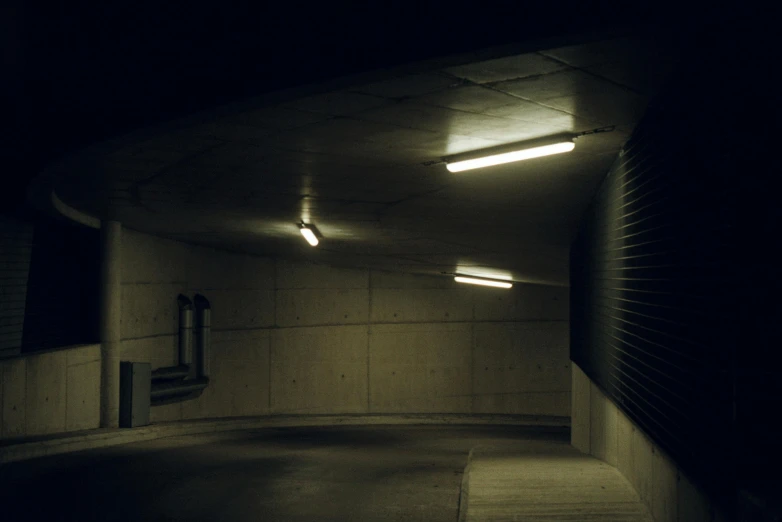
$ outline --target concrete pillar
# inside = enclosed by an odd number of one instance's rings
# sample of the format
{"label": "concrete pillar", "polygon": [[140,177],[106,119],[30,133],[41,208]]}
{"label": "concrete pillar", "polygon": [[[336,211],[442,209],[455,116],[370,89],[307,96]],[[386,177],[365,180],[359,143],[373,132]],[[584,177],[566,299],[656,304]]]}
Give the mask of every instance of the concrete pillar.
{"label": "concrete pillar", "polygon": [[121,328],[121,241],[122,231],[121,224],[116,221],[102,221],[101,226],[101,311],[100,328],[101,350],[101,368],[100,427],[118,427],[119,415],[119,371]]}

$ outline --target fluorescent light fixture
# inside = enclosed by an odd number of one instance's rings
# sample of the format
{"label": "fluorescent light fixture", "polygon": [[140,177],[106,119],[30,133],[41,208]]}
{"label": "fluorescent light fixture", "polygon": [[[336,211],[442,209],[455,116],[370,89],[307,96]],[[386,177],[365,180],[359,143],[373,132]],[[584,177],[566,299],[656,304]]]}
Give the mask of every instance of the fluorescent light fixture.
{"label": "fluorescent light fixture", "polygon": [[451,172],[458,172],[518,161],[572,151],[576,144],[570,139],[560,141],[544,145],[535,146],[519,144],[515,150],[476,157],[468,159],[459,160],[455,157],[451,159],[445,159],[447,169]]}
{"label": "fluorescent light fixture", "polygon": [[457,264],[453,273],[455,275],[505,281],[512,282],[513,278],[510,273],[504,270],[496,269],[474,264],[472,263],[466,262]]}
{"label": "fluorescent light fixture", "polygon": [[455,276],[454,279],[457,282],[471,284],[494,287],[507,289],[512,288],[513,284],[507,281],[503,281],[481,278],[461,276]]}
{"label": "fluorescent light fixture", "polygon": [[311,226],[304,224],[300,224],[300,231],[302,235],[311,246],[316,246],[319,244],[319,240]]}

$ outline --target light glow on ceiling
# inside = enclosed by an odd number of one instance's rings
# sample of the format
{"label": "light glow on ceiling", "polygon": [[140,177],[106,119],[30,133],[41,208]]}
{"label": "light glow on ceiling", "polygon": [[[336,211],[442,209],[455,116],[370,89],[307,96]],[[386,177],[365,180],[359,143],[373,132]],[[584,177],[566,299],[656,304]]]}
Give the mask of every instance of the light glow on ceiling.
{"label": "light glow on ceiling", "polygon": [[469,159],[453,161],[446,160],[446,168],[451,172],[458,172],[491,166],[562,153],[572,151],[576,144],[571,140],[559,142],[547,145],[525,148],[518,150]]}
{"label": "light glow on ceiling", "polygon": [[496,280],[502,280],[513,281],[513,276],[508,270],[497,269],[475,264],[475,263],[468,260],[461,260],[457,263],[453,274],[456,275]]}
{"label": "light glow on ceiling", "polygon": [[455,276],[454,279],[456,282],[463,283],[485,286],[508,289],[513,287],[512,283],[505,281],[501,281],[481,278],[460,276]]}
{"label": "light glow on ceiling", "polygon": [[302,235],[310,245],[314,247],[319,244],[319,240],[311,227],[303,223],[300,227],[300,231]]}

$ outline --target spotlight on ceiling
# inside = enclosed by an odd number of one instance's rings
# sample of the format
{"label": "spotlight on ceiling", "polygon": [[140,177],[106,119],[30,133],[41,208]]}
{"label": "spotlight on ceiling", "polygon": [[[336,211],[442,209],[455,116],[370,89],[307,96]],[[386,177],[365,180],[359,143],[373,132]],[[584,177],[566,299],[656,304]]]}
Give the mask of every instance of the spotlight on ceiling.
{"label": "spotlight on ceiling", "polygon": [[486,286],[507,289],[512,288],[512,283],[507,281],[489,279],[485,278],[470,277],[462,276],[455,276],[454,279],[456,282]]}
{"label": "spotlight on ceiling", "polygon": [[318,245],[319,243],[318,235],[314,226],[312,225],[301,223],[299,226],[301,234],[310,245],[314,247]]}
{"label": "spotlight on ceiling", "polygon": [[447,169],[451,172],[458,172],[491,166],[551,155],[572,151],[575,146],[573,135],[561,135],[552,138],[505,145],[488,149],[461,154],[443,158]]}

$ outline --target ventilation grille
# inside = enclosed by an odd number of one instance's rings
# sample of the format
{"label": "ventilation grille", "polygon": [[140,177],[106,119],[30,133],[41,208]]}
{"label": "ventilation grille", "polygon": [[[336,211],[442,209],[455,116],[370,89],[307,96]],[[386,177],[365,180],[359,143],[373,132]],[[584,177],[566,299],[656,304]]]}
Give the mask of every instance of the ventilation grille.
{"label": "ventilation grille", "polygon": [[702,480],[716,483],[730,474],[733,436],[733,379],[731,370],[734,357],[736,312],[734,281],[728,277],[736,263],[732,196],[719,165],[721,158],[705,139],[698,139],[696,130],[680,124],[677,129],[669,123],[687,121],[675,107],[663,108],[657,105],[638,128],[611,169],[593,201],[571,250],[571,357],[595,383],[685,469]]}
{"label": "ventilation grille", "polygon": [[32,244],[33,228],[32,224],[0,216],[0,358],[18,355],[21,347],[28,277]]}

